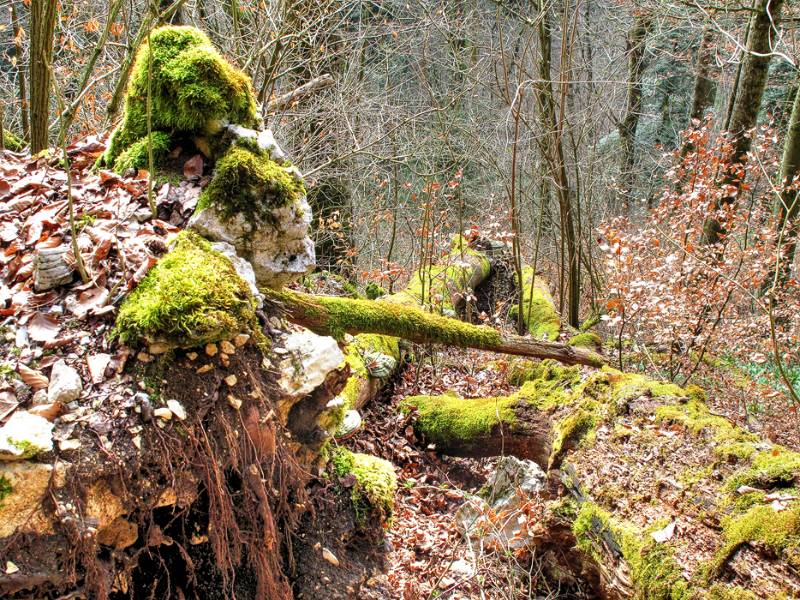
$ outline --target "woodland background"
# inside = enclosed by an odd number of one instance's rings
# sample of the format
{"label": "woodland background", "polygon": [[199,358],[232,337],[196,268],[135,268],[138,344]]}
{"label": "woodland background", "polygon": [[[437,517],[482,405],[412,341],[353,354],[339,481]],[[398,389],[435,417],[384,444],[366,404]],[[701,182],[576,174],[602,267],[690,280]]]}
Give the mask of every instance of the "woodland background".
{"label": "woodland background", "polygon": [[[405,281],[411,269],[431,264],[447,250],[452,234],[461,231],[505,241],[513,247],[517,270],[528,263],[554,283],[558,308],[572,326],[601,318],[617,361],[681,383],[708,376],[725,389],[739,416],[770,413],[796,412],[800,382],[800,300],[794,248],[798,230],[796,177],[800,163],[800,109],[793,112],[798,86],[798,8],[780,0],[665,1],[390,1],[293,0],[61,1],[22,0],[0,2],[0,96],[5,130],[29,142],[33,153],[65,139],[105,134],[117,120],[134,50],[158,22],[198,25],[231,61],[252,77],[264,119],[309,181],[319,265],[364,286],[371,282],[389,290]],[[757,377],[771,392],[756,397],[731,385],[739,371]],[[489,322],[510,308],[510,298],[482,317]],[[52,70],[44,59],[52,52]]]}

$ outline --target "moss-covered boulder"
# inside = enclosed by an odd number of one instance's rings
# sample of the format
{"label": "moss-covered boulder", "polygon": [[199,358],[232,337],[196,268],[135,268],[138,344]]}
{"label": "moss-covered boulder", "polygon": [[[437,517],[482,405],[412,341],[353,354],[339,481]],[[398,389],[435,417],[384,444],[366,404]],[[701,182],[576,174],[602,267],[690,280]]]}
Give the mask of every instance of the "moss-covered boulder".
{"label": "moss-covered boulder", "polygon": [[331,463],[333,471],[339,478],[353,477],[354,481],[350,482],[351,488],[351,494],[357,522],[362,526],[367,525],[367,518],[374,518],[384,525],[388,525],[391,521],[394,505],[394,499],[397,488],[397,478],[393,465],[386,460],[366,454],[354,453],[344,448],[338,447],[331,452]]}
{"label": "moss-covered boulder", "polygon": [[151,103],[151,129],[160,135],[152,140],[163,147],[167,137],[174,139],[219,133],[224,120],[249,127],[255,125],[257,120],[254,96],[249,78],[230,64],[216,49],[204,33],[192,27],[166,26],[152,30],[149,44],[144,44],[139,48],[128,86],[122,122],[112,134],[107,150],[101,159],[101,164],[119,170],[131,167],[144,167],[147,163],[147,153],[141,151],[148,133],[147,110],[149,80]]}
{"label": "moss-covered boulder", "polygon": [[308,234],[312,217],[311,210],[307,202],[302,176],[295,167],[271,160],[270,152],[245,138],[239,138],[217,163],[211,182],[202,193],[195,213],[189,223],[189,227],[210,240],[231,243],[236,249],[237,253],[251,263],[259,286],[279,288],[310,272],[316,265],[314,245]]}
{"label": "moss-covered boulder", "polygon": [[209,242],[192,233],[181,233],[175,241],[173,247],[156,265],[122,304],[117,318],[115,332],[124,343],[163,342],[176,347],[189,348],[229,338],[241,332],[259,332],[255,311],[256,302],[247,283],[238,273],[229,259],[212,248]]}

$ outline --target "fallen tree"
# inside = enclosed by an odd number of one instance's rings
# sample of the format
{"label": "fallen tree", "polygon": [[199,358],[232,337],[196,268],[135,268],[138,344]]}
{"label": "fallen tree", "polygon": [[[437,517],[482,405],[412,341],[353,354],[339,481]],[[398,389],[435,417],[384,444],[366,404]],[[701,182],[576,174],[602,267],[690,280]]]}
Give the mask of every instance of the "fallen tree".
{"label": "fallen tree", "polygon": [[545,359],[550,358],[569,365],[581,364],[598,368],[607,362],[602,356],[586,348],[536,340],[514,335],[504,334],[488,326],[478,326],[423,311],[418,308],[385,302],[321,296],[314,296],[285,289],[281,290],[265,290],[266,297],[280,305],[287,319],[323,335],[328,335],[341,339],[346,334],[373,333],[398,337],[421,344],[439,344],[473,348],[507,354]]}
{"label": "fallen tree", "polygon": [[796,597],[800,592],[800,454],[763,441],[709,411],[702,390],[692,385],[686,388],[605,367],[583,378],[578,370],[547,363],[524,362],[514,366],[514,376],[521,385],[517,392],[505,397],[464,399],[453,395],[408,397],[401,407],[414,415],[416,433],[440,452],[457,456],[511,455],[534,460],[548,472],[552,489],[541,499],[545,514],[527,541],[550,559],[551,573],[567,585],[570,578],[589,580],[604,598],[679,599],[772,599]]}

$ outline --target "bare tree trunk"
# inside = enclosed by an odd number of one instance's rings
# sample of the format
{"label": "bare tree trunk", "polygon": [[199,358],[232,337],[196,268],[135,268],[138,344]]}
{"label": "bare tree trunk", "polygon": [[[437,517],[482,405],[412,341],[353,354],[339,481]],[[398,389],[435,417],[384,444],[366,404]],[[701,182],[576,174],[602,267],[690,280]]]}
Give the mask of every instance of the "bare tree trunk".
{"label": "bare tree trunk", "polygon": [[[578,248],[578,240],[576,235],[572,202],[573,193],[569,181],[563,148],[562,128],[563,122],[557,118],[555,101],[553,94],[551,68],[552,38],[550,21],[547,12],[539,20],[538,27],[541,55],[539,63],[539,73],[540,81],[537,85],[537,101],[542,123],[547,133],[543,142],[543,153],[551,168],[557,195],[561,220],[561,233],[566,252],[568,323],[574,327],[579,326],[580,280],[580,268]],[[540,1],[540,10],[544,11],[544,5]]]}
{"label": "bare tree trunk", "polygon": [[27,95],[25,72],[21,66],[23,51],[22,41],[24,32],[18,15],[15,1],[11,1],[11,11],[12,23],[14,30],[14,39],[17,62],[19,96],[21,107],[21,121],[23,136],[24,140],[29,140],[30,136],[29,113],[29,107]]}
{"label": "bare tree trunk", "polygon": [[[719,183],[722,186],[730,186],[730,193],[721,200],[714,208],[715,213],[721,208],[735,203],[743,182],[739,175],[741,168],[746,162],[751,143],[750,133],[756,124],[766,83],[770,61],[779,23],[783,0],[758,0],[756,11],[751,20],[747,45],[747,49],[730,124],[731,149],[726,168]],[[725,235],[725,226],[713,213],[704,225],[704,241],[711,244],[719,243]]]}
{"label": "bare tree trunk", "polygon": [[716,83],[711,76],[711,68],[713,63],[716,32],[711,26],[707,25],[705,29],[698,49],[695,84],[693,92],[693,98],[690,113],[690,120],[702,121],[707,109],[713,105],[716,95]]}
{"label": "bare tree trunk", "polygon": [[35,154],[48,147],[50,84],[51,75],[50,66],[52,60],[54,35],[57,7],[57,2],[50,0],[32,0],[30,7],[31,14],[30,19],[30,138],[31,153]]}
{"label": "bare tree trunk", "polygon": [[653,21],[648,13],[640,13],[635,16],[634,24],[628,34],[626,45],[626,50],[628,57],[628,90],[625,116],[618,125],[621,149],[620,162],[620,195],[623,201],[626,211],[630,211],[631,201],[635,185],[635,140],[641,113],[642,103],[642,78],[647,62],[645,55],[647,39]]}
{"label": "bare tree trunk", "polygon": [[797,187],[800,174],[800,89],[796,92],[785,142],[781,170],[781,179],[782,189],[778,209],[777,235],[781,256],[777,267],[765,281],[765,286],[774,286],[782,289],[789,280],[794,262],[800,225],[798,218],[800,214],[800,193]]}

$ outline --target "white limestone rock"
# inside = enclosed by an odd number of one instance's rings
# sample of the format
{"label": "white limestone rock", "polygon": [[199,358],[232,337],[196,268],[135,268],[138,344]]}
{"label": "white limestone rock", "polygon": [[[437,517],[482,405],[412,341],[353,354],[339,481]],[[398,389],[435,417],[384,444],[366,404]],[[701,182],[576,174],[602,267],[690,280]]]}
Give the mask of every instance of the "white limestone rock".
{"label": "white limestone rock", "polygon": [[64,360],[59,360],[53,366],[48,387],[48,403],[60,402],[66,404],[79,398],[82,390],[82,384],[81,377],[75,369],[67,365]]}
{"label": "white limestone rock", "polygon": [[4,426],[0,427],[0,461],[11,461],[27,459],[53,450],[53,424],[43,417],[20,410],[14,413]]}
{"label": "white limestone rock", "polygon": [[284,340],[284,345],[287,352],[282,359],[279,365],[280,376],[278,384],[285,396],[298,400],[306,396],[323,383],[328,375],[342,364],[345,357],[335,340],[331,337],[321,336],[307,330],[290,333]]}
{"label": "white limestone rock", "polygon": [[469,497],[456,513],[456,524],[463,535],[472,539],[484,538],[484,543],[497,543],[504,547],[518,548],[527,542],[518,534],[526,516],[521,509],[523,504],[545,491],[548,477],[538,464],[529,460],[521,460],[511,456],[502,458],[498,463],[495,471],[488,481],[482,493],[478,496]]}

